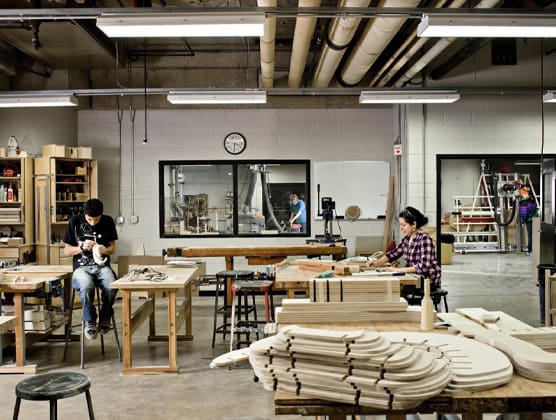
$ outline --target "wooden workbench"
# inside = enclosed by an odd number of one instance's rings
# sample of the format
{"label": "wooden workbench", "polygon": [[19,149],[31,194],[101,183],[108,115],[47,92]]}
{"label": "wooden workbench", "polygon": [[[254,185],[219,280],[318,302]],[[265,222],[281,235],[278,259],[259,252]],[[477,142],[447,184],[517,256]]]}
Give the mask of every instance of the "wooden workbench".
{"label": "wooden workbench", "polygon": [[330,420],[344,419],[349,415],[385,415],[396,418],[407,413],[461,413],[463,420],[476,420],[481,419],[483,413],[520,413],[528,419],[542,419],[542,412],[556,412],[556,384],[552,383],[535,382],[514,374],[511,381],[504,386],[487,391],[449,395],[441,394],[425,401],[418,407],[407,412],[351,405],[298,396],[283,392],[275,392],[275,414],[306,415],[328,415]]}
{"label": "wooden workbench", "polygon": [[241,246],[219,247],[199,247],[167,248],[168,256],[196,257],[224,257],[226,262],[226,271],[234,269],[233,257],[238,257],[242,256],[247,258],[248,264],[253,265],[262,265],[275,264],[282,261],[289,256],[302,256],[315,257],[329,255],[336,259],[344,258],[348,249],[344,246],[331,244],[307,244],[303,245],[287,245],[265,246]]}
{"label": "wooden workbench", "polygon": [[[50,269],[50,266],[33,266],[20,266],[16,269],[12,269],[3,271],[4,275],[0,283],[0,292],[10,293],[14,293],[14,309],[17,319],[15,329],[15,338],[16,360],[15,365],[4,365],[0,366],[0,373],[36,373],[36,365],[27,364],[25,352],[26,346],[26,335],[35,339],[45,337],[67,322],[67,316],[65,316],[62,322],[52,326],[46,331],[42,332],[25,332],[24,323],[24,293],[33,293],[43,288],[45,283],[55,279],[62,279],[64,290],[70,290],[71,286],[71,276],[73,271],[71,266],[55,266]],[[62,310],[65,311],[68,306],[69,293],[65,293]]]}
{"label": "wooden workbench", "polygon": [[[481,419],[483,413],[522,413],[521,418],[534,419],[542,419],[542,412],[556,412],[556,383],[536,382],[514,374],[511,381],[506,385],[487,391],[468,393],[448,394],[444,393],[423,402],[420,406],[409,411],[384,410],[379,408],[365,407],[298,396],[284,392],[276,392],[274,397],[275,407],[275,414],[284,415],[305,415],[309,416],[326,415],[332,420],[344,419],[349,415],[386,415],[391,418],[404,419],[406,413],[461,413],[464,420],[476,420]],[[419,325],[415,323],[406,323],[391,322],[387,323],[336,323],[332,325],[327,325],[326,328],[355,330],[365,328],[381,331],[419,331]],[[323,328],[322,324],[306,324],[305,327]],[[434,332],[448,332],[445,330],[435,330]]]}
{"label": "wooden workbench", "polygon": [[[148,374],[179,373],[179,368],[177,364],[177,340],[192,340],[191,281],[198,271],[198,267],[176,267],[168,265],[150,265],[151,269],[167,274],[167,278],[159,282],[151,282],[143,280],[131,280],[126,276],[110,284],[111,288],[119,289],[122,299],[123,345],[123,361],[122,374]],[[149,341],[163,341],[168,342],[168,366],[141,366],[137,367],[132,365],[132,335],[146,319],[149,319]],[[156,292],[166,292],[168,301],[168,335],[158,335],[156,331],[155,308]],[[135,312],[131,313],[131,292],[143,291],[148,293],[148,298]],[[184,301],[177,307],[177,293],[184,290]],[[185,335],[178,335],[179,330],[185,322]]]}

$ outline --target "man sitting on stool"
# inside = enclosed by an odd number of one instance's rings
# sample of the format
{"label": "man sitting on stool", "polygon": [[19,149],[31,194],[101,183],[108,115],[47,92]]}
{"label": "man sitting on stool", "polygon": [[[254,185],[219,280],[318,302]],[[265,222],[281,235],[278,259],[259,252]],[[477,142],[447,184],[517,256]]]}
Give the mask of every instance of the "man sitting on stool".
{"label": "man sitting on stool", "polygon": [[[70,220],[64,236],[65,250],[65,256],[73,256],[73,269],[72,284],[80,296],[83,309],[83,319],[85,323],[85,336],[89,339],[96,338],[98,330],[103,333],[109,330],[113,311],[112,307],[118,290],[110,289],[109,285],[117,279],[111,268],[109,255],[114,254],[116,247],[115,242],[118,238],[114,221],[111,217],[103,214],[103,203],[97,199],[90,199],[84,203],[84,214],[75,215]],[[100,287],[102,305],[100,311],[98,329],[96,323],[97,313],[94,303],[95,287]]]}

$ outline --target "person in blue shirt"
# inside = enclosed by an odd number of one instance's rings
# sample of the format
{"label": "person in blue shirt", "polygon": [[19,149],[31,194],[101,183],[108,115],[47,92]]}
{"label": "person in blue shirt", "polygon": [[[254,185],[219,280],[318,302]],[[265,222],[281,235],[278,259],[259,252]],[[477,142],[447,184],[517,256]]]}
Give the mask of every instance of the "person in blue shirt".
{"label": "person in blue shirt", "polygon": [[304,201],[300,199],[296,194],[290,194],[290,215],[289,224],[291,228],[297,227],[296,225],[300,225],[300,232],[306,232],[306,207]]}
{"label": "person in blue shirt", "polygon": [[530,194],[530,188],[526,186],[522,186],[520,189],[519,210],[522,223],[526,226],[527,236],[527,252],[529,255],[532,251],[532,220],[537,214],[537,207],[535,198]]}

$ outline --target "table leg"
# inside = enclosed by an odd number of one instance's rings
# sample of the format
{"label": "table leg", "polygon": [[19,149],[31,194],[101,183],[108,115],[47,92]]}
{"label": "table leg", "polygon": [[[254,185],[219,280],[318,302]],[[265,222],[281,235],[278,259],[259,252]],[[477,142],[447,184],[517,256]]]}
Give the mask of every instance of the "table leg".
{"label": "table leg", "polygon": [[[226,291],[225,304],[227,304],[232,301],[231,284],[232,280],[231,277],[227,277],[225,281],[226,281]],[[230,271],[234,269],[233,258],[233,256],[227,256],[225,257],[226,267],[226,271]]]}
{"label": "table leg", "polygon": [[131,292],[128,290],[121,290],[122,298],[122,308],[123,330],[123,370],[131,369],[132,365],[132,351],[131,314]]}
{"label": "table leg", "polygon": [[168,336],[169,358],[169,368],[172,369],[178,370],[177,363],[177,342],[176,319],[176,290],[168,290]]}
{"label": "table leg", "polygon": [[15,334],[16,360],[16,367],[23,367],[26,361],[25,358],[25,351],[26,345],[25,340],[24,317],[24,293],[17,293],[14,297],[14,310],[17,317],[17,322],[15,330]]}
{"label": "table leg", "polygon": [[156,335],[156,319],[155,315],[156,309],[156,292],[149,291],[148,294],[148,298],[152,300],[152,304],[153,310],[150,315],[149,320],[149,338],[151,337],[155,337]]}
{"label": "table leg", "polygon": [[186,317],[185,321],[186,327],[186,336],[193,336],[192,325],[192,299],[191,282],[187,282],[189,283],[185,286],[185,291],[184,295],[186,300],[187,301],[185,310],[186,312]]}

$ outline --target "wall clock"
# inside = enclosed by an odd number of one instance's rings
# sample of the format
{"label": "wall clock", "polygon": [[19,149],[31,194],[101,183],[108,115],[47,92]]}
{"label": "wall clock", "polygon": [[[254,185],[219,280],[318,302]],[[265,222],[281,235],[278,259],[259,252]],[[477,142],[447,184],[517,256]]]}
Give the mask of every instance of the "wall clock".
{"label": "wall clock", "polygon": [[246,138],[241,133],[233,132],[226,135],[224,139],[224,147],[227,152],[234,155],[238,155],[244,151],[246,147]]}

